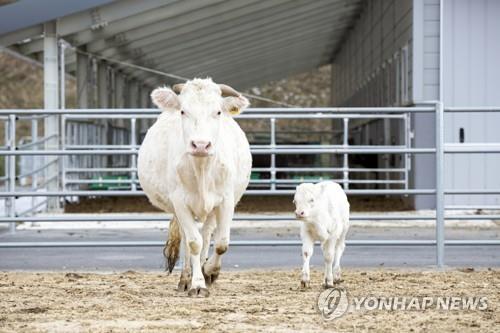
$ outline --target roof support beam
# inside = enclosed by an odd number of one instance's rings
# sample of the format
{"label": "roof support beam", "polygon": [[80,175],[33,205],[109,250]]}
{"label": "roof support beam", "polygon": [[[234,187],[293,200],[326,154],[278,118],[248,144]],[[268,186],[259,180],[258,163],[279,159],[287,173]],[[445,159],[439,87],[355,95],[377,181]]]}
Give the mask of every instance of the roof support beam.
{"label": "roof support beam", "polygon": [[[253,58],[265,54],[269,54],[270,51],[279,50],[283,47],[291,47],[298,51],[302,51],[293,46],[302,43],[307,42],[313,39],[319,43],[312,47],[320,47],[324,49],[335,43],[336,39],[344,30],[343,28],[333,30],[332,26],[325,29],[321,23],[316,26],[301,32],[294,32],[293,30],[287,35],[285,30],[282,34],[276,34],[276,40],[264,40],[261,42],[256,41],[248,44],[242,49],[235,49],[229,52],[222,50],[215,53],[206,53],[208,60],[204,63],[198,63],[187,56],[178,58],[186,61],[172,61],[158,64],[158,68],[162,69],[166,65],[171,69],[181,69],[184,76],[185,70],[194,69],[200,71],[205,63],[208,70],[218,66],[228,66],[235,61],[237,62],[247,58]],[[186,62],[194,64],[190,66],[185,66]],[[293,56],[292,52],[289,56]]]}
{"label": "roof support beam", "polygon": [[[106,40],[100,40],[89,43],[90,50],[93,52],[101,52],[105,56],[115,56],[122,52],[125,46],[133,54],[144,47],[143,52],[150,52],[146,47],[157,45],[165,40],[180,37],[179,41],[183,42],[190,34],[194,33],[198,36],[214,33],[221,30],[213,27],[219,27],[221,23],[231,23],[225,29],[235,28],[234,23],[236,18],[241,25],[250,19],[256,20],[251,14],[260,10],[270,10],[271,5],[276,6],[284,3],[290,5],[290,0],[275,0],[271,1],[249,0],[237,0],[213,5],[208,9],[204,8],[174,17],[165,22],[160,22],[127,31],[120,35],[119,38],[114,38]],[[214,16],[218,18],[214,23]],[[277,6],[283,9],[286,6]],[[173,40],[170,45],[175,45]]]}
{"label": "roof support beam", "polygon": [[[238,43],[241,39],[246,41],[242,46],[236,49],[231,49],[229,53],[243,53],[258,47],[264,43],[268,48],[275,40],[278,45],[281,39],[288,38],[292,43],[295,35],[303,33],[305,28],[309,31],[316,29],[320,31],[326,29],[333,29],[339,26],[338,30],[344,31],[350,21],[348,18],[344,19],[339,19],[337,25],[334,26],[330,23],[333,18],[323,10],[319,10],[310,14],[310,16],[304,15],[299,15],[290,20],[284,20],[288,23],[266,25],[253,29],[247,29],[233,33],[229,32],[216,35],[212,38],[211,37],[203,38],[202,44],[198,40],[168,47],[163,50],[147,56],[152,58],[167,59],[171,68],[177,68],[177,64],[194,62],[195,64],[200,54],[204,54],[204,58],[211,59],[223,59],[228,58],[224,54],[228,54],[227,47],[231,42]],[[139,61],[139,59],[133,59],[126,62],[134,62]],[[161,63],[154,66],[157,67],[163,65]]]}
{"label": "roof support beam", "polygon": [[[61,36],[65,37],[73,46],[78,46],[89,43],[93,40],[109,38],[128,30],[160,21],[176,16],[184,12],[188,12],[201,6],[206,6],[224,0],[188,1],[162,0],[148,0],[144,1],[128,0],[114,2],[109,4],[92,10],[74,14],[60,19],[61,32]],[[40,51],[40,45],[36,41],[22,47],[22,51],[26,54]],[[95,16],[101,17],[96,21]]]}
{"label": "roof support beam", "polygon": [[[236,50],[233,52],[225,52],[223,50],[215,54],[206,53],[207,59],[218,59],[216,60],[209,60],[205,63],[197,63],[193,60],[193,65],[186,67],[183,62],[176,62],[168,61],[158,66],[160,70],[168,70],[180,75],[189,77],[191,75],[207,75],[222,68],[228,69],[236,67],[243,66],[248,59],[252,60],[259,59],[262,61],[272,58],[274,53],[283,51],[283,49],[290,50],[287,59],[293,58],[294,53],[303,51],[310,52],[310,49],[301,49],[302,45],[306,44],[310,48],[317,48],[318,44],[322,50],[327,49],[334,43],[339,31],[330,27],[326,30],[321,31],[320,28],[325,25],[320,20],[319,25],[301,33],[297,33],[292,30],[288,32],[291,37],[286,37],[272,34],[278,38],[279,42],[273,40],[260,42],[256,40],[252,43],[246,45],[245,48]],[[148,81],[147,78],[149,76],[145,73],[138,78]],[[188,57],[185,63],[191,62]]]}
{"label": "roof support beam", "polygon": [[[14,31],[0,36],[0,46],[6,47],[14,44],[21,41],[32,38],[37,37],[41,37],[44,32],[44,27],[43,23],[38,25],[34,26],[20,30]],[[43,38],[39,42],[41,50],[43,50],[44,44]]]}

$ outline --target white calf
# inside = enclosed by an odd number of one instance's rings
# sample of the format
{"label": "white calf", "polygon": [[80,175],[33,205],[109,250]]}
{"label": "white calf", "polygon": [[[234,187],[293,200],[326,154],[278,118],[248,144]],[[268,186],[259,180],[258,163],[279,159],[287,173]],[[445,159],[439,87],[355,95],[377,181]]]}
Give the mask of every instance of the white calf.
{"label": "white calf", "polygon": [[340,259],[343,253],[345,246],[345,239],[349,225],[349,212],[350,206],[345,193],[341,187],[337,183],[330,181],[326,181],[316,184],[305,183],[298,186],[294,197],[294,203],[296,207],[295,213],[298,219],[303,222],[301,225],[301,231],[303,263],[301,286],[304,288],[309,287],[310,277],[309,261],[313,253],[314,243],[316,240],[320,241],[324,256],[325,265],[324,288],[332,287],[334,281],[340,280]]}

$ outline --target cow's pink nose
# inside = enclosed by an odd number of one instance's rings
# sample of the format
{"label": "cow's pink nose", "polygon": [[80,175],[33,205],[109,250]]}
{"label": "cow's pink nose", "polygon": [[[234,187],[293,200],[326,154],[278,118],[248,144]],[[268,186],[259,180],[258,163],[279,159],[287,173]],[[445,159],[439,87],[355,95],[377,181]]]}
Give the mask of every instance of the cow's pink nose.
{"label": "cow's pink nose", "polygon": [[297,211],[295,213],[297,217],[303,217],[304,215],[304,211],[299,211],[301,212]]}
{"label": "cow's pink nose", "polygon": [[202,150],[206,151],[211,147],[211,143],[210,141],[206,141],[192,140],[191,143],[192,148],[196,150]]}

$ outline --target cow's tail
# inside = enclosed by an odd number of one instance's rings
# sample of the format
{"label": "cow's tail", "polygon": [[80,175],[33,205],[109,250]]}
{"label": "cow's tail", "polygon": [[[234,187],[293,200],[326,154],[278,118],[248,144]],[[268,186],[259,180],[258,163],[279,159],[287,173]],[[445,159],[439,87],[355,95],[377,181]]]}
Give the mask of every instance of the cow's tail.
{"label": "cow's tail", "polygon": [[179,257],[180,250],[181,236],[179,225],[178,221],[175,215],[174,215],[170,223],[169,230],[168,239],[165,245],[163,252],[164,256],[166,260],[166,269],[170,273],[172,272],[175,265]]}

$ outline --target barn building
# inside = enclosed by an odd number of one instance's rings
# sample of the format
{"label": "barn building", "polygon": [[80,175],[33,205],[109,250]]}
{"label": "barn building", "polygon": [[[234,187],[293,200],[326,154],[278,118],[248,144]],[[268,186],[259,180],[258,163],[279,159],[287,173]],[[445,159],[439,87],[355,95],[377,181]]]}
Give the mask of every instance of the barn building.
{"label": "barn building", "polygon": [[[332,63],[331,106],[367,106],[372,107],[429,105],[440,100],[447,106],[499,106],[500,96],[496,91],[500,83],[500,2],[493,0],[329,0],[307,1],[281,0],[209,0],[205,1],[145,0],[99,0],[77,1],[51,0],[3,1],[0,7],[0,47],[44,65],[45,109],[65,108],[63,77],[68,74],[76,79],[78,108],[150,108],[149,93],[155,86],[179,82],[182,78],[208,75],[240,90]],[[404,122],[393,120],[351,123],[349,138],[354,145],[398,144],[406,140],[414,147],[434,147],[434,115],[421,115]],[[477,154],[465,156],[446,156],[446,188],[500,188],[500,156]],[[500,115],[487,113],[470,115],[447,114],[445,121],[445,140],[451,143],[500,142]],[[432,156],[416,155],[409,160],[409,175],[411,186],[417,189],[435,187],[434,160]],[[448,205],[500,205],[500,195],[458,196],[447,196]],[[395,156],[382,155],[362,163],[388,167],[401,165],[407,157],[402,154]],[[417,209],[434,208],[434,201],[431,196],[416,195],[414,204]],[[58,135],[57,116],[45,118],[45,135]],[[130,129],[125,122],[102,120],[102,125],[118,129]],[[104,135],[101,144],[112,143],[113,137]],[[138,124],[142,131],[151,123],[144,120]]]}

